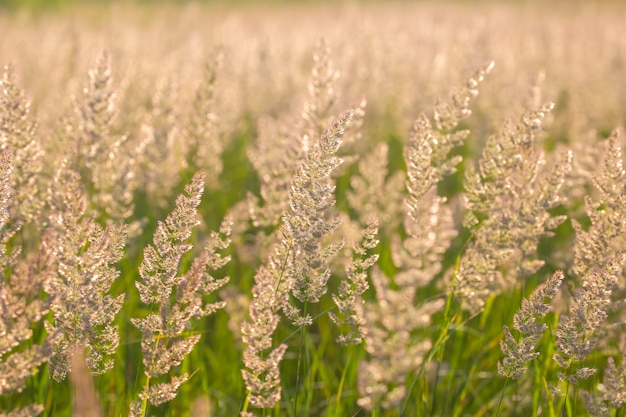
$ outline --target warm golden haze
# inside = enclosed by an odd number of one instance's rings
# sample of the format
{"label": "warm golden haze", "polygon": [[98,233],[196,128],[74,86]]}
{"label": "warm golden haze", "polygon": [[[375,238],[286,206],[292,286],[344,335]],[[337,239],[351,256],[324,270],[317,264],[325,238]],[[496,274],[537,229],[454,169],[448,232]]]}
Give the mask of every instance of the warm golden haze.
{"label": "warm golden haze", "polygon": [[324,2],[312,4],[144,5],[116,3],[0,13],[0,415],[93,416],[569,416],[622,416],[626,399],[625,325],[626,173],[623,154],[626,111],[624,6],[614,3],[516,3]]}

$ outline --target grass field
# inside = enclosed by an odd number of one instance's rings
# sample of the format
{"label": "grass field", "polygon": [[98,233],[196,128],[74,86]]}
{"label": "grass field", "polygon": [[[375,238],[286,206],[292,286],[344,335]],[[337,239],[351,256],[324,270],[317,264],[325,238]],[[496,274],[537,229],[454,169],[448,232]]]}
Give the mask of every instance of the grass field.
{"label": "grass field", "polygon": [[626,399],[625,320],[626,179],[622,151],[626,138],[620,130],[626,119],[626,36],[623,21],[626,8],[617,2],[569,4],[462,2],[208,4],[66,4],[54,10],[12,7],[0,11],[0,242],[0,415],[99,416],[624,416]]}

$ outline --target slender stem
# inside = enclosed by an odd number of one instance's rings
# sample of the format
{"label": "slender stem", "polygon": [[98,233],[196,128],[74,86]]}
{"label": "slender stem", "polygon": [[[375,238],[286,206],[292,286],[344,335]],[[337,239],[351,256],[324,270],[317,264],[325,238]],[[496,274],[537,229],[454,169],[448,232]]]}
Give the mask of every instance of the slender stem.
{"label": "slender stem", "polygon": [[[146,417],[148,396],[146,395],[145,394],[143,400],[142,398],[141,411],[140,415],[143,417]],[[146,375],[146,381],[144,385],[144,393],[148,393],[147,392],[149,388],[150,376]]]}
{"label": "slender stem", "polygon": [[341,398],[341,396],[343,392],[343,388],[346,380],[347,374],[350,364],[352,364],[352,360],[354,355],[353,353],[353,349],[350,349],[347,360],[344,367],[336,396],[335,401],[336,404],[340,404]]}
{"label": "slender stem", "polygon": [[505,383],[502,389],[496,412],[496,417],[499,415],[499,411],[500,411],[503,400],[504,394],[508,383],[510,378],[507,377],[505,380]]}
{"label": "slender stem", "polygon": [[569,403],[569,380],[567,380],[566,384],[565,393],[565,397],[563,406],[562,411],[562,416],[564,417],[567,415],[566,413]]}
{"label": "slender stem", "polygon": [[[296,383],[296,390],[294,400],[294,415],[297,416],[298,398],[300,378],[300,367],[301,363],[303,346],[306,342],[304,336],[305,329],[304,325],[300,325],[300,342],[298,358],[297,366]],[[308,303],[305,302],[303,308],[303,316],[306,317],[307,311]]]}
{"label": "slender stem", "polygon": [[441,365],[442,361],[438,359],[436,367],[435,379],[433,385],[433,391],[432,398],[431,407],[429,415],[434,415],[437,403],[437,387],[439,384],[439,380],[441,368]]}
{"label": "slender stem", "polygon": [[240,407],[240,412],[239,414],[246,412],[247,412],[248,409],[251,392],[251,391],[249,388],[247,391],[246,389],[246,394],[243,401],[241,406]]}

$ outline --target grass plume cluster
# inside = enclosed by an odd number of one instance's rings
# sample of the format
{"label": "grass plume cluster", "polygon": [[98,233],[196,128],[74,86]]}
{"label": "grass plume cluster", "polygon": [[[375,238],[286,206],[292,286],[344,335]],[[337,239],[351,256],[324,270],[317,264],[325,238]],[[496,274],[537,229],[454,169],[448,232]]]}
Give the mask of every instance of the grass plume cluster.
{"label": "grass plume cluster", "polygon": [[[0,415],[197,416],[466,416],[470,415],[621,416],[626,402],[626,280],[626,171],[623,160],[626,46],[618,3],[561,12],[558,6],[479,4],[472,10],[459,5],[330,5],[266,10],[249,7],[93,6],[52,15],[0,14],[0,254]],[[88,19],[71,19],[78,12],[94,15]]]}

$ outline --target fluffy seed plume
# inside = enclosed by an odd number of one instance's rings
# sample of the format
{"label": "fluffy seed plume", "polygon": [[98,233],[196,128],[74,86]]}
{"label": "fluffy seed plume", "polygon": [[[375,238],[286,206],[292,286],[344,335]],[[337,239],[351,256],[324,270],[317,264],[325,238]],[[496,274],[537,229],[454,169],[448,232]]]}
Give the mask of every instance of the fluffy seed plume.
{"label": "fluffy seed plume", "polygon": [[500,344],[505,358],[498,363],[498,373],[509,378],[518,379],[527,371],[528,363],[539,356],[539,352],[535,351],[537,343],[547,328],[544,323],[537,322],[537,320],[546,316],[550,309],[549,304],[545,303],[546,299],[551,300],[557,293],[564,276],[562,271],[557,271],[545,282],[540,285],[533,291],[528,299],[524,299],[520,309],[513,318],[513,328],[521,334],[519,340],[515,339],[506,325],[503,330],[504,338]]}
{"label": "fluffy seed plume", "polygon": [[219,234],[214,233],[211,240],[201,255],[194,260],[189,270],[183,274],[179,273],[180,264],[184,254],[193,248],[189,241],[194,227],[198,225],[197,211],[204,189],[204,175],[198,172],[185,188],[185,193],[178,197],[173,211],[164,222],[159,222],[152,244],[145,249],[143,262],[140,267],[140,274],[143,282],[136,283],[142,302],[153,307],[154,313],[149,313],[146,317],[131,319],[132,323],[142,331],[142,350],[146,376],[143,390],[140,394],[141,404],[133,406],[145,415],[148,402],[155,406],[171,400],[175,396],[179,386],[187,379],[188,375],[173,376],[169,381],[151,384],[151,380],[168,374],[173,367],[178,366],[191,351],[200,338],[200,334],[190,334],[191,320],[206,316],[225,306],[223,302],[205,304],[203,297],[212,293],[224,285],[229,278],[215,279],[209,274],[209,270],[222,267],[228,260],[220,255],[218,251],[227,247],[230,241],[231,221],[227,217],[224,221]]}
{"label": "fluffy seed plume", "polygon": [[367,303],[364,309],[365,346],[368,358],[360,363],[358,379],[359,405],[367,410],[373,410],[379,408],[390,409],[400,404],[405,398],[407,391],[407,376],[416,371],[423,363],[424,354],[432,347],[429,339],[421,340],[413,338],[413,333],[429,324],[432,313],[440,309],[444,303],[439,300],[416,306],[413,293],[404,289],[392,290],[390,280],[376,267],[372,272],[372,282],[376,292],[376,303]]}
{"label": "fluffy seed plume", "polygon": [[588,272],[583,281],[583,286],[576,291],[569,308],[569,315],[561,316],[556,334],[556,344],[557,352],[552,356],[562,369],[558,376],[560,380],[578,384],[579,379],[585,379],[594,374],[596,369],[579,365],[591,353],[598,343],[597,335],[601,324],[608,316],[607,312],[611,301],[610,296],[616,285],[618,276],[622,270],[622,266],[626,257],[622,254],[620,257],[613,259],[604,266],[597,266]]}
{"label": "fluffy seed plume", "polygon": [[110,356],[114,354],[119,343],[117,328],[113,323],[115,316],[121,308],[124,300],[124,294],[114,296],[109,293],[111,286],[120,273],[112,266],[122,258],[126,239],[125,227],[111,225],[104,229],[87,213],[87,200],[77,173],[64,165],[58,170],[54,180],[54,190],[51,194],[50,204],[53,212],[51,226],[44,237],[45,250],[52,257],[57,273],[45,284],[45,291],[53,297],[52,309],[54,313],[54,323],[46,323],[49,333],[60,332],[63,336],[56,346],[56,352],[51,362],[51,376],[58,381],[64,380],[69,367],[72,350],[77,347],[84,348],[88,368],[95,373],[105,373],[114,366]]}
{"label": "fluffy seed plume", "polygon": [[[34,344],[32,327],[42,319],[49,311],[49,301],[43,301],[39,297],[43,282],[49,277],[48,261],[42,253],[38,253],[36,259],[19,259],[8,244],[15,231],[7,225],[10,215],[9,210],[10,202],[14,195],[11,185],[12,165],[13,159],[10,151],[4,149],[0,154],[0,330],[0,396],[20,392],[25,388],[27,379],[34,374],[39,366],[50,359],[54,352],[53,346],[58,340],[58,334],[51,334],[40,344]],[[43,411],[43,407],[39,405],[31,405],[15,409],[10,413],[17,415],[37,415]]]}
{"label": "fluffy seed plume", "polygon": [[267,266],[260,267],[255,276],[255,284],[252,291],[253,297],[249,307],[250,315],[249,319],[243,322],[241,330],[243,342],[245,346],[243,357],[244,367],[242,375],[248,391],[249,402],[253,407],[262,408],[271,408],[280,400],[281,396],[279,365],[282,360],[287,348],[287,344],[281,344],[273,349],[272,336],[278,325],[280,318],[278,312],[280,307],[276,285],[280,285],[283,271],[274,263],[270,262]]}
{"label": "fluffy seed plume", "polygon": [[378,221],[375,217],[368,221],[366,229],[362,233],[361,240],[354,243],[353,251],[353,257],[346,270],[346,279],[341,282],[337,293],[332,296],[338,310],[337,314],[330,313],[330,318],[340,329],[342,333],[336,340],[341,345],[361,343],[365,335],[363,314],[363,294],[369,287],[367,276],[368,270],[378,261],[378,255],[370,253],[379,243],[377,238],[378,230]]}
{"label": "fluffy seed plume", "polygon": [[[300,164],[292,180],[289,195],[289,211],[285,214],[282,229],[283,238],[288,241],[291,248],[288,259],[286,277],[292,295],[301,303],[317,303],[327,290],[327,282],[330,277],[330,261],[342,247],[343,243],[323,246],[323,239],[338,227],[339,221],[332,211],[335,202],[333,193],[335,188],[330,175],[343,162],[336,154],[340,147],[345,129],[349,124],[354,112],[348,111],[335,121],[324,133],[319,141],[314,144]],[[296,326],[312,324],[310,315],[300,315],[297,309],[286,309],[286,313]]]}
{"label": "fluffy seed plume", "polygon": [[588,412],[594,417],[607,417],[611,415],[610,411],[615,410],[619,410],[626,402],[626,354],[623,353],[621,358],[622,364],[618,367],[613,358],[609,357],[607,363],[602,384],[600,384],[598,393],[594,393],[586,391],[580,391]]}
{"label": "fluffy seed plume", "polygon": [[501,132],[489,138],[477,168],[468,167],[465,179],[465,197],[466,209],[465,224],[472,232],[473,238],[461,260],[457,274],[457,293],[464,300],[464,308],[474,312],[481,310],[487,298],[514,284],[516,280],[536,272],[544,263],[538,259],[536,251],[540,238],[552,235],[550,231],[564,220],[564,216],[553,216],[548,212],[560,203],[560,190],[566,174],[571,168],[572,155],[570,151],[546,168],[543,152],[535,150],[535,136],[553,106],[548,104],[524,114],[516,126],[507,122]]}
{"label": "fluffy seed plume", "polygon": [[0,80],[0,148],[10,148],[13,154],[12,166],[15,173],[11,177],[11,185],[13,189],[13,197],[11,201],[14,222],[19,223],[37,220],[45,204],[46,194],[41,175],[44,152],[40,144],[36,139],[37,125],[31,114],[31,104],[24,92],[17,87],[15,69],[10,65],[5,67]]}

